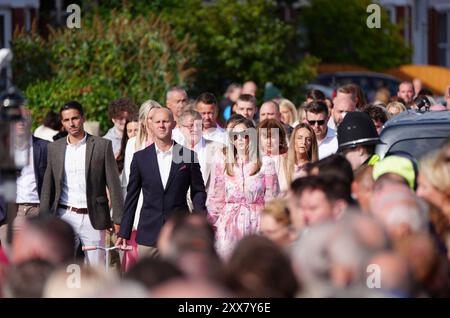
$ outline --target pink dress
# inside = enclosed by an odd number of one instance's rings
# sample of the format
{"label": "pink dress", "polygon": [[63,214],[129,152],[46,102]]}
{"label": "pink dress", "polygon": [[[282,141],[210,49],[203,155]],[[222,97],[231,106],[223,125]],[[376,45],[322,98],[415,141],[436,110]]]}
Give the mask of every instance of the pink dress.
{"label": "pink dress", "polygon": [[226,173],[224,161],[214,164],[211,174],[211,181],[206,204],[208,209],[208,217],[216,229],[216,247],[219,254],[224,258],[228,258],[233,250],[237,242],[245,236],[258,233],[260,228],[260,213],[266,202],[270,201],[279,194],[279,186],[274,161],[267,157],[263,159],[262,166],[259,172],[251,176],[250,175],[253,165],[248,163],[234,165],[234,175],[230,176]]}

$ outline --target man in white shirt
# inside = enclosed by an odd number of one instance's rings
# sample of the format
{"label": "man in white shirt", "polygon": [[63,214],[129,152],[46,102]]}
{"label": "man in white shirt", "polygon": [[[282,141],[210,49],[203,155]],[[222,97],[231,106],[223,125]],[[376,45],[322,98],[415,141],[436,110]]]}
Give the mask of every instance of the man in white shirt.
{"label": "man in white shirt", "polygon": [[336,152],[338,148],[338,144],[336,134],[334,130],[327,126],[327,122],[329,117],[328,112],[328,108],[325,103],[320,101],[312,102],[306,106],[306,119],[309,124],[313,129],[315,133],[318,144],[319,160],[324,158]]}
{"label": "man in white shirt", "polygon": [[[7,218],[15,221],[12,228],[15,234],[19,231],[25,218],[35,216],[39,214],[39,208],[42,185],[47,164],[47,149],[48,141],[32,136],[30,132],[32,123],[31,111],[25,107],[21,107],[21,113],[24,120],[15,124],[16,140],[15,158],[27,164],[22,169],[16,181],[16,214]],[[7,224],[3,224],[0,230],[0,239],[4,247],[8,250],[9,246],[6,237],[6,230]]]}
{"label": "man in white shirt", "polygon": [[[68,223],[74,228],[76,236],[76,246],[81,242],[84,246],[104,246],[105,240],[105,230],[116,233],[119,231],[123,210],[123,199],[117,165],[115,161],[110,140],[90,135],[84,131],[84,124],[85,120],[82,105],[75,101],[71,101],[62,106],[60,113],[62,123],[68,134],[67,138],[62,138],[48,145],[48,164],[45,174],[41,198],[40,213],[48,213],[55,214]],[[103,265],[105,254],[99,249],[85,252],[87,264]],[[112,221],[106,191],[107,187],[110,193],[111,203],[113,211]]]}
{"label": "man in white shirt", "polygon": [[195,102],[195,109],[201,116],[202,121],[203,139],[209,140],[225,144],[226,140],[226,134],[224,129],[217,125],[218,108],[217,101],[214,95],[210,93],[206,92],[198,96]]}
{"label": "man in white shirt", "polygon": [[176,124],[178,128],[178,118],[182,111],[184,110],[188,103],[188,96],[186,90],[181,87],[176,86],[169,89],[166,94],[166,107],[170,109],[173,115]]}
{"label": "man in white shirt", "polygon": [[180,126],[180,130],[183,136],[183,146],[193,151],[197,154],[206,190],[208,191],[211,168],[211,164],[215,158],[216,152],[221,150],[224,144],[205,139],[202,135],[202,116],[198,112],[191,110],[186,110],[179,116]]}

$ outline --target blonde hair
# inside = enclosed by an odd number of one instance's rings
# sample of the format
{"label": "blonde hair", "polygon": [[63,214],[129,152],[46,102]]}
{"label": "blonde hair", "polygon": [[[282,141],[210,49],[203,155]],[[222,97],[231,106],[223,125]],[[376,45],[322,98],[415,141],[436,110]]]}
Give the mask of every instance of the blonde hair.
{"label": "blonde hair", "polygon": [[293,178],[296,161],[295,139],[298,131],[303,128],[308,130],[311,135],[311,149],[307,153],[308,158],[309,162],[314,162],[318,160],[318,145],[315,133],[309,124],[299,123],[294,129],[291,135],[288,152],[286,169],[285,171],[288,182],[291,182]]}
{"label": "blonde hair", "polygon": [[148,134],[147,127],[147,121],[148,115],[153,108],[162,108],[162,106],[157,102],[153,100],[146,100],[141,106],[139,110],[139,120],[138,118],[139,125],[138,132],[136,136],[135,150],[140,150],[143,144],[144,146],[149,136]]}
{"label": "blonde hair", "polygon": [[291,223],[289,212],[287,208],[287,203],[286,199],[278,198],[267,203],[262,211],[262,214],[270,216],[274,218],[276,222],[284,226],[289,226]]}
{"label": "blonde hair", "polygon": [[386,106],[386,110],[388,113],[388,117],[391,118],[392,116],[389,111],[390,108],[393,108],[400,111],[401,112],[406,111],[406,106],[400,102],[394,101],[395,102],[391,102]]}
{"label": "blonde hair", "polygon": [[444,194],[450,199],[450,140],[448,140],[442,148],[431,153],[423,157],[420,161],[419,168],[419,172],[424,175],[429,182],[439,191]]}
{"label": "blonde hair", "polygon": [[291,122],[285,124],[291,125],[298,120],[298,116],[296,107],[295,106],[290,100],[286,99],[282,99],[279,104],[280,112],[283,106],[284,107],[285,107],[290,111],[291,115]]}

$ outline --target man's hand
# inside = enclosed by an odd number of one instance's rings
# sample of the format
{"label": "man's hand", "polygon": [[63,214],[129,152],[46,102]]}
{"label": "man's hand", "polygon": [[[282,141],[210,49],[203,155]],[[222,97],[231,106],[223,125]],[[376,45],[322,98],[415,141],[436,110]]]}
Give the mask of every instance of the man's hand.
{"label": "man's hand", "polygon": [[120,225],[118,224],[114,224],[113,227],[112,227],[106,230],[111,234],[118,234],[120,230]]}
{"label": "man's hand", "polygon": [[121,237],[118,237],[116,241],[115,246],[117,246],[123,249],[125,249],[127,246],[127,240]]}

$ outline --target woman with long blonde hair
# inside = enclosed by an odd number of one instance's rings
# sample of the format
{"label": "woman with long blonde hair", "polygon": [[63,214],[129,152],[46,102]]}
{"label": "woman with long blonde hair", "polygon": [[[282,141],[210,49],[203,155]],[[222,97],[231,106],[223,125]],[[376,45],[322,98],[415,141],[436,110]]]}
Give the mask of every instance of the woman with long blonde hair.
{"label": "woman with long blonde hair", "polygon": [[[124,168],[122,175],[122,188],[125,199],[126,196],[126,190],[129,178],[131,165],[134,153],[143,149],[151,145],[153,141],[152,133],[150,127],[152,110],[156,108],[161,108],[162,106],[157,102],[153,100],[148,100],[142,104],[139,110],[139,119],[138,117],[139,126],[138,131],[136,136],[129,139],[127,143],[125,151]],[[135,241],[136,235],[136,231],[139,220],[140,213],[143,201],[142,191],[141,190],[136,211],[136,216],[134,220],[133,229],[130,241],[131,241],[131,245],[135,247],[133,251],[125,253],[122,265],[123,271],[127,271],[137,260],[137,246]]]}
{"label": "woman with long blonde hair", "polygon": [[318,160],[318,146],[316,137],[314,131],[309,124],[299,123],[295,128],[291,135],[287,159],[286,176],[289,183],[296,179],[297,177],[301,176],[302,172],[307,164]]}
{"label": "woman with long blonde hair", "polygon": [[216,228],[216,245],[218,252],[223,258],[227,258],[233,250],[236,243],[245,236],[258,233],[260,229],[260,212],[263,208],[265,203],[276,197],[279,192],[278,180],[273,161],[269,158],[261,158],[258,148],[258,140],[256,130],[253,122],[245,118],[238,118],[231,122],[228,129],[229,141],[223,157],[217,158],[211,170],[211,181],[206,204],[208,209],[208,218]]}

